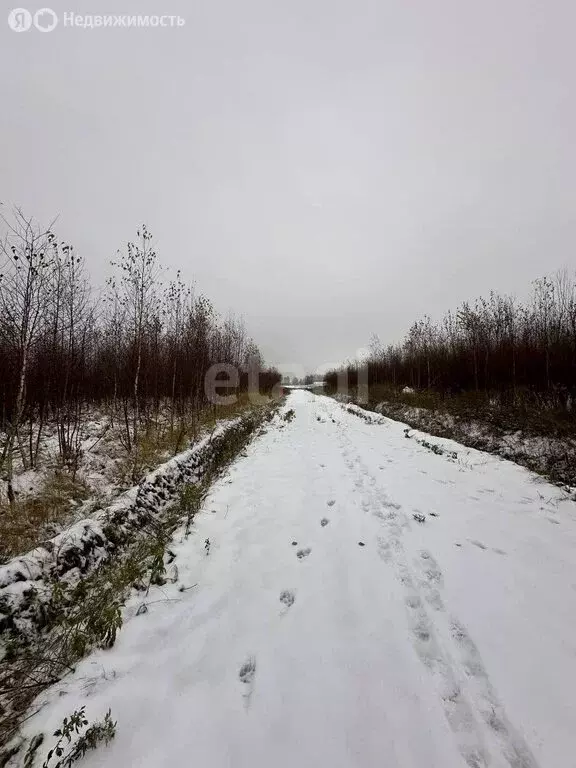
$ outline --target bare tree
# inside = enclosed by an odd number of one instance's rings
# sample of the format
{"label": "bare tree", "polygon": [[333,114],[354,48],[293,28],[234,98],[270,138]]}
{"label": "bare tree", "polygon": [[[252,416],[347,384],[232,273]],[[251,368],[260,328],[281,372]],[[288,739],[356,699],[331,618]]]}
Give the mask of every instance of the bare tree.
{"label": "bare tree", "polygon": [[[439,323],[433,323],[428,316],[414,322],[401,343],[384,348],[374,336],[367,364],[369,383],[391,386],[396,388],[408,385],[445,395],[461,392],[474,392],[476,397],[491,402],[533,403],[542,408],[557,408],[573,414],[576,395],[576,280],[565,271],[552,278],[546,277],[535,282],[533,295],[525,305],[510,297],[491,292],[488,298],[479,298],[474,303],[465,302],[454,312],[448,312]],[[328,385],[336,389],[341,371],[330,371],[326,378]],[[347,366],[349,382],[357,380],[359,371],[358,366]]]}
{"label": "bare tree", "polygon": [[140,417],[140,381],[145,335],[150,326],[152,317],[158,306],[157,287],[159,272],[156,253],[151,246],[152,236],[144,225],[138,232],[139,244],[128,243],[126,250],[120,257],[120,261],[113,264],[121,270],[118,286],[120,304],[125,308],[130,328],[132,352],[134,363],[132,386],[133,399],[132,430],[132,444],[136,452],[138,447],[138,436]]}
{"label": "bare tree", "polygon": [[215,362],[242,369],[235,392],[249,388],[249,373],[265,372],[260,383],[269,392],[280,378],[275,370],[264,370],[264,362],[255,344],[248,339],[243,322],[231,316],[221,319],[206,296],[194,296],[179,274],[164,290],[159,281],[161,270],[148,228],[142,227],[136,240],[112,263],[115,271],[99,306],[86,275],[84,262],[70,245],[58,241],[50,229],[44,230],[17,209],[11,219],[1,219],[6,230],[0,249],[0,432],[3,436],[0,458],[0,468],[8,481],[9,501],[14,508],[14,459],[19,453],[23,468],[36,466],[45,425],[50,421],[58,436],[60,464],[74,475],[78,466],[84,424],[92,406],[102,406],[109,415],[109,427],[122,423],[121,440],[131,458],[136,477],[143,441],[150,429],[159,431],[162,411],[168,408],[170,434],[175,433],[175,421],[179,418],[174,450],[178,450],[187,432],[195,436],[201,411],[212,406],[207,400],[203,379]]}
{"label": "bare tree", "polygon": [[23,464],[27,464],[26,456],[20,440],[20,428],[25,402],[25,394],[31,355],[42,331],[42,315],[45,305],[50,299],[51,278],[54,262],[55,236],[48,230],[42,230],[33,219],[26,218],[20,209],[14,209],[12,222],[1,216],[8,231],[0,246],[0,250],[4,258],[0,278],[0,305],[2,341],[15,358],[17,383],[9,413],[9,423],[6,440],[0,461],[0,468],[6,467],[9,500],[13,507],[15,499],[13,488],[13,452],[15,441],[18,442]]}

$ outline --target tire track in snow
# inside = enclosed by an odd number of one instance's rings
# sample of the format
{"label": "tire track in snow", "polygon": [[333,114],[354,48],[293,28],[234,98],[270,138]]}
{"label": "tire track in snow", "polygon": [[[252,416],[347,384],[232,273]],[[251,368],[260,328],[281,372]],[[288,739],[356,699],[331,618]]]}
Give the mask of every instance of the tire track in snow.
{"label": "tire track in snow", "polygon": [[377,537],[378,552],[404,589],[408,623],[417,655],[436,680],[445,716],[468,768],[489,768],[495,749],[511,768],[538,768],[538,764],[522,736],[511,724],[493,687],[476,646],[459,620],[447,614],[442,597],[443,577],[442,571],[430,552],[422,550],[411,564],[403,542],[403,533],[412,526],[409,517],[403,512],[400,504],[389,498],[358,454],[342,422],[337,422],[337,438],[346,465],[354,477],[354,484],[361,496],[361,505],[364,511],[376,517],[385,529],[385,534]]}

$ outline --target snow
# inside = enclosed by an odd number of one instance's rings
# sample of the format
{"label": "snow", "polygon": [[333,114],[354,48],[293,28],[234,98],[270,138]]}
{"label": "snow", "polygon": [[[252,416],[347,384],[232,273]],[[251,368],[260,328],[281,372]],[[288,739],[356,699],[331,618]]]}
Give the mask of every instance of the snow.
{"label": "snow", "polygon": [[[107,433],[109,420],[101,413],[98,418],[94,417],[83,425],[82,450],[77,478],[86,481],[94,492],[107,499],[116,491],[117,487],[115,483],[110,482],[109,478],[117,463],[111,454],[118,452],[118,439],[115,446],[109,441],[99,447],[106,449],[98,456],[98,449],[92,454],[91,449],[100,442],[98,438]],[[41,492],[48,478],[59,465],[59,443],[56,423],[48,423],[44,425],[40,440],[39,465],[37,469],[23,469],[20,453],[16,452],[14,458],[14,467],[13,488],[16,496],[21,500],[32,497]],[[7,502],[7,481],[0,477],[0,501]],[[6,433],[0,433],[0,445],[6,438]],[[36,430],[33,435],[32,442],[36,442],[37,436]],[[87,506],[91,501],[86,501],[80,506]]]}
{"label": "snow", "polygon": [[[155,767],[193,765],[202,768],[306,768],[314,766],[336,768],[569,768],[575,764],[576,600],[576,503],[565,493],[513,463],[446,440],[417,434],[448,452],[440,455],[405,435],[405,425],[382,417],[367,421],[334,400],[297,389],[283,408],[296,411],[291,422],[278,415],[211,491],[189,537],[175,536],[174,583],[152,590],[142,612],[142,596],[134,595],[125,611],[125,624],[113,649],[91,654],[72,674],[42,696],[43,708],[24,725],[28,735],[53,732],[71,711],[85,705],[89,720],[100,719],[110,707],[119,729],[112,743],[85,756],[85,768]],[[52,741],[48,738],[38,752],[35,765],[40,765]]]}
{"label": "snow", "polygon": [[[196,483],[201,480],[220,448],[233,433],[248,436],[265,412],[261,412],[233,419],[220,421],[211,433],[146,476],[141,482],[121,495],[108,508],[95,511],[92,517],[80,520],[35,549],[0,566],[0,634],[6,629],[13,627],[28,636],[44,626],[42,604],[50,599],[52,582],[55,577],[72,582],[92,571],[116,551],[119,532],[130,538],[147,521],[161,514],[167,505],[171,503],[183,482]],[[116,534],[111,541],[105,533],[111,526]],[[31,588],[37,593],[39,601],[30,601]]]}
{"label": "snow", "polygon": [[457,419],[451,414],[441,410],[421,408],[398,402],[383,401],[376,406],[375,411],[406,422],[414,427],[437,434],[449,434],[455,439],[475,448],[493,453],[521,464],[532,470],[546,474],[554,470],[555,479],[564,482],[567,488],[574,485],[574,468],[576,464],[576,441],[565,436],[561,437],[550,435],[533,436],[522,430],[500,433],[490,423],[473,420]]}

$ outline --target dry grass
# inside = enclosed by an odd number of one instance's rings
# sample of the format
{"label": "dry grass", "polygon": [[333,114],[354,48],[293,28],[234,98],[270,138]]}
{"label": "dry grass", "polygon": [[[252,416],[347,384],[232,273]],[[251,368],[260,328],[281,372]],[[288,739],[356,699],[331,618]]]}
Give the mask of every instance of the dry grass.
{"label": "dry grass", "polygon": [[233,405],[227,406],[211,406],[202,411],[197,423],[201,429],[206,429],[213,428],[218,420],[225,419],[230,419],[241,415],[251,408],[260,406],[271,401],[270,396],[254,393],[249,397],[248,393],[242,393],[237,396],[237,401]]}
{"label": "dry grass", "polygon": [[49,530],[51,526],[61,526],[69,520],[75,504],[89,497],[89,489],[83,481],[78,479],[74,480],[66,471],[57,470],[48,475],[43,488],[34,496],[17,500],[13,510],[7,502],[0,505],[0,561],[3,562],[38,545],[44,538],[53,535],[54,531]]}
{"label": "dry grass", "polygon": [[[251,400],[246,392],[237,397],[235,404],[228,406],[212,406],[203,410],[193,419],[179,420],[171,429],[169,415],[164,412],[159,426],[152,423],[142,429],[137,451],[129,454],[122,448],[118,435],[111,429],[99,446],[99,451],[115,458],[106,474],[113,475],[109,478],[118,491],[126,489],[141,479],[150,471],[197,440],[210,433],[220,419],[230,419],[245,413],[253,407],[270,402],[270,396],[253,395]],[[56,468],[47,471],[46,480],[38,492],[25,496],[17,500],[13,510],[7,502],[0,502],[0,562],[4,562],[17,555],[28,551],[56,533],[72,521],[75,504],[96,494],[79,475],[75,481],[66,470]]]}
{"label": "dry grass", "polygon": [[576,412],[563,410],[546,406],[536,394],[521,390],[517,391],[515,401],[510,396],[506,399],[495,393],[469,391],[450,395],[432,390],[423,390],[408,394],[385,385],[372,385],[369,391],[370,406],[375,407],[378,403],[385,402],[394,406],[416,407],[431,411],[448,414],[460,422],[480,421],[490,426],[495,435],[514,432],[520,430],[527,435],[541,437],[572,438],[576,437]]}
{"label": "dry grass", "polygon": [[149,472],[160,464],[211,432],[219,420],[230,419],[243,414],[252,408],[270,402],[270,396],[253,394],[250,399],[247,393],[241,393],[234,404],[227,406],[211,406],[204,409],[198,414],[177,420],[172,428],[166,416],[158,426],[153,421],[142,431],[138,443],[138,450],[117,462],[114,479],[121,487],[126,488],[139,481]]}

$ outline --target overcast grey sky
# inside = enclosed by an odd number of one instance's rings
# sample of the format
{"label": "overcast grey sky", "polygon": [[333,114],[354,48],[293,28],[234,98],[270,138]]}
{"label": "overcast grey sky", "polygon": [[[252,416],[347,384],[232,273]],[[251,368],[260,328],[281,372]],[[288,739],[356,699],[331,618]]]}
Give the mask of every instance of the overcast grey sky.
{"label": "overcast grey sky", "polygon": [[[162,262],[182,270],[225,314],[230,308],[242,316],[270,362],[296,362],[307,368],[348,357],[376,331],[384,341],[396,341],[418,315],[440,316],[445,310],[492,288],[525,295],[532,279],[564,265],[574,267],[576,232],[576,4],[571,0],[289,0],[130,0],[66,2],[45,0],[61,19],[55,31],[14,33],[7,25],[8,4],[0,28],[2,103],[0,122],[0,201],[18,204],[45,223],[59,213],[58,233],[84,253],[95,284],[103,284],[112,255],[144,220],[154,234]],[[61,18],[67,10],[80,14],[178,14],[187,20],[184,27],[156,29],[65,29]]]}

